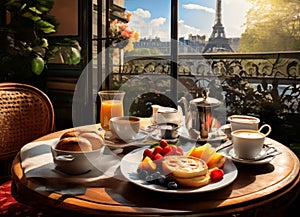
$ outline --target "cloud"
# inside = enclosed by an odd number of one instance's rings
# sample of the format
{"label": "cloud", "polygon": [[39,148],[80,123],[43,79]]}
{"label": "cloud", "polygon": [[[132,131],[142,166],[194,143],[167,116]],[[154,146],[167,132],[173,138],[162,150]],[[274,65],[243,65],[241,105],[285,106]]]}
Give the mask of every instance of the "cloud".
{"label": "cloud", "polygon": [[162,25],[166,22],[166,18],[162,17],[161,17],[154,19],[150,21],[150,26],[153,27],[158,27]]}
{"label": "cloud", "polygon": [[215,9],[203,6],[196,4],[185,4],[184,3],[183,8],[190,10],[200,10],[205,11],[209,13],[215,13]]}
{"label": "cloud", "polygon": [[189,34],[195,35],[203,35],[203,33],[201,34],[200,29],[196,28],[197,27],[190,26],[186,24],[185,24],[184,20],[180,20],[178,21],[179,31],[179,37],[186,37],[186,39]]}
{"label": "cloud", "polygon": [[146,28],[147,28],[149,20],[150,17],[151,19],[151,13],[150,11],[139,8],[134,11],[130,12],[132,14],[131,19],[129,23],[130,27],[131,27],[135,30],[141,32],[139,33],[147,32]]}
{"label": "cloud", "polygon": [[168,18],[163,17],[153,18],[151,17],[152,15],[150,11],[139,8],[134,11],[131,11],[132,14],[131,19],[129,23],[130,28],[134,29],[134,30],[139,32],[141,37],[142,38],[147,37],[145,38],[157,36],[166,40],[168,39],[169,31],[165,31],[166,28],[169,28],[165,26],[167,19]]}
{"label": "cloud", "polygon": [[142,8],[138,8],[138,9],[132,12],[133,17],[137,19],[143,18],[141,19],[150,18],[151,16],[151,15],[150,11],[141,9]]}

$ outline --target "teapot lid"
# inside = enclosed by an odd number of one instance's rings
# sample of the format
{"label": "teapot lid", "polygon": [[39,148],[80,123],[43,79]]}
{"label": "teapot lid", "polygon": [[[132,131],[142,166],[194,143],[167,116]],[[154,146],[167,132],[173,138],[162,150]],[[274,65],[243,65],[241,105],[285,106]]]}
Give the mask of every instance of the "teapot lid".
{"label": "teapot lid", "polygon": [[206,97],[208,98],[196,98],[190,101],[193,103],[198,107],[215,107],[220,105],[221,103],[218,99],[210,97]]}

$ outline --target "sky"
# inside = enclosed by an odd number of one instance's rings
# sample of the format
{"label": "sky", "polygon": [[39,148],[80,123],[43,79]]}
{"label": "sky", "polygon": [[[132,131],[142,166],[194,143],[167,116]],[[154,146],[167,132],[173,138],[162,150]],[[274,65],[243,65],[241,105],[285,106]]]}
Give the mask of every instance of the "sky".
{"label": "sky", "polygon": [[[125,7],[128,12],[132,13],[132,17],[129,23],[129,26],[140,33],[141,38],[147,37],[146,38],[158,36],[163,41],[170,41],[170,16],[171,0],[125,0]],[[216,0],[178,0],[179,14],[178,22],[179,30],[179,37],[183,37],[187,38],[188,34],[199,35],[205,35],[208,39],[211,34],[215,19]],[[245,16],[251,5],[247,0],[222,0],[222,23],[224,27],[225,34],[227,38],[234,37],[240,37],[245,28],[243,25],[246,21]]]}

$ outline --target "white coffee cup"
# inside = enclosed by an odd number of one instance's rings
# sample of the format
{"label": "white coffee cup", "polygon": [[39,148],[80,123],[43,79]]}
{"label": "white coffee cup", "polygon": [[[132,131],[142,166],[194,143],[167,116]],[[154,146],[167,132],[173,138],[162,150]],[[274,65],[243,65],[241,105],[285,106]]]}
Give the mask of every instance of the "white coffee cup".
{"label": "white coffee cup", "polygon": [[171,107],[164,107],[160,106],[157,110],[156,119],[157,117],[156,122],[157,124],[164,123],[174,123],[180,125],[180,123],[182,119],[182,112],[180,109],[176,109]]}
{"label": "white coffee cup", "polygon": [[133,140],[135,139],[139,131],[140,127],[140,118],[132,116],[123,116],[121,117],[114,117],[110,119],[110,130],[113,136],[126,142],[126,141]]}
{"label": "white coffee cup", "polygon": [[[241,130],[236,130],[232,132],[231,133],[232,140],[234,153],[238,158],[245,159],[255,159],[259,154],[262,151],[265,139],[270,133],[271,131],[271,126],[267,124],[263,124],[258,131],[256,130],[243,129]],[[261,132],[261,130],[266,127],[268,128],[268,132],[265,134]]]}
{"label": "white coffee cup", "polygon": [[245,129],[258,130],[259,125],[260,121],[260,119],[252,116],[242,115],[233,115],[227,118],[230,123],[231,127],[231,131],[239,130],[241,129]]}

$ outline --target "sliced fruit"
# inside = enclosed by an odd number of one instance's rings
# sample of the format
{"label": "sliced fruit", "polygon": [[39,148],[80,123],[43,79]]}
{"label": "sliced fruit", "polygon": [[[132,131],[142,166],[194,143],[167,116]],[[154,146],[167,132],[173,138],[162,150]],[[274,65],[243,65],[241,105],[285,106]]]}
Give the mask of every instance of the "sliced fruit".
{"label": "sliced fruit", "polygon": [[203,145],[204,147],[204,149],[201,156],[201,159],[205,161],[206,163],[209,162],[216,152],[215,148],[213,148],[209,143],[205,143],[207,144]]}
{"label": "sliced fruit", "polygon": [[155,171],[157,166],[156,165],[152,160],[150,157],[146,156],[140,164],[139,163],[138,169],[150,171]]}
{"label": "sliced fruit", "polygon": [[208,168],[218,167],[216,168],[222,168],[224,166],[226,159],[227,158],[220,153],[215,153],[208,163],[207,162]]}
{"label": "sliced fruit", "polygon": [[202,154],[204,150],[204,146],[199,146],[201,147],[193,147],[191,151],[188,155],[191,156],[198,158],[201,158]]}
{"label": "sliced fruit", "polygon": [[195,157],[200,158],[206,162],[206,163],[210,161],[213,156],[216,152],[216,150],[208,143],[205,144],[199,147],[195,147],[190,151],[189,156],[191,156]]}

